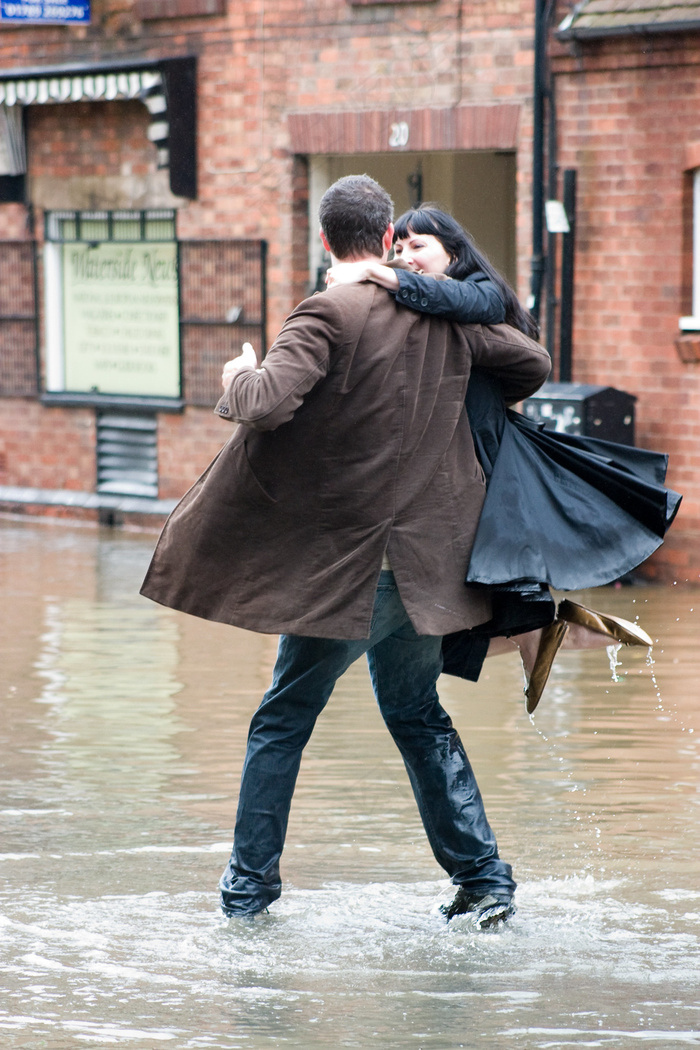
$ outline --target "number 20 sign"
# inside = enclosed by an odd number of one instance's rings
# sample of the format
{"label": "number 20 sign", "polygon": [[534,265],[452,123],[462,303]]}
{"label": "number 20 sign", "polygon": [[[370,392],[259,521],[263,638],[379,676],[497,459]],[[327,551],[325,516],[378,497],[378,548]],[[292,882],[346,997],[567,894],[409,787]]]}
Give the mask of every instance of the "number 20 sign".
{"label": "number 20 sign", "polygon": [[403,121],[390,124],[389,145],[392,148],[396,148],[406,146],[409,140],[409,126],[407,122]]}

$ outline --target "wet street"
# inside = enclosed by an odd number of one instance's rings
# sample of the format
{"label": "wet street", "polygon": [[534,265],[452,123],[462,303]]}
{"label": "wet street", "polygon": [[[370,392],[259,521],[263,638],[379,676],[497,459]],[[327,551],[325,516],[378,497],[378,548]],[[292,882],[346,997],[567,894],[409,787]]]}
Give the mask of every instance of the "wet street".
{"label": "wet street", "polygon": [[606,651],[561,654],[533,721],[526,716],[518,656],[491,661],[477,686],[443,676],[440,693],[468,748],[500,846],[519,883],[517,916],[501,932],[475,933],[465,916],[446,925],[437,908],[452,894],[427,845],[401,761],[377,713],[364,663],[357,663],[340,682],[305,753],[283,861],[284,894],[267,915],[252,922],[228,922],[218,911],[217,881],[229,853],[247,723],[269,681],[277,640],[197,620],[156,606],[137,595],[156,535],[8,519],[0,521],[0,677],[2,756],[0,808],[0,1048],[30,1050],[82,1047],[334,1050],[338,1048],[528,1050],[573,1047],[700,1047],[700,589],[686,586],[609,588],[572,597],[641,623],[657,642],[650,664],[643,649],[622,650],[615,682]]}

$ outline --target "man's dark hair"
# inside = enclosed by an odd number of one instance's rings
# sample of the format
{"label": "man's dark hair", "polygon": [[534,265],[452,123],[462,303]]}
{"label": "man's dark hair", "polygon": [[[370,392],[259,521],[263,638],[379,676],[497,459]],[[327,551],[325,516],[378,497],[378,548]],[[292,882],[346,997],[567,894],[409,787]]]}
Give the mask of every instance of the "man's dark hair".
{"label": "man's dark hair", "polygon": [[319,208],[320,223],[333,255],[340,261],[368,254],[381,257],[383,253],[382,239],[393,217],[393,202],[390,196],[377,182],[367,175],[351,175],[337,180],[323,195]]}

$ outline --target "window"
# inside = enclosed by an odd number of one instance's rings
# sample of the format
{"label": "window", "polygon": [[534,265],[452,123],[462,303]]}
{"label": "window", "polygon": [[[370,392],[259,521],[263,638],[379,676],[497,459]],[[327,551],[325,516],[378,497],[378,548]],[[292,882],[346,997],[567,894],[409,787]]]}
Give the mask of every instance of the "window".
{"label": "window", "polygon": [[680,317],[679,324],[681,331],[700,331],[700,168],[695,168],[692,174],[692,295],[691,316]]}
{"label": "window", "polygon": [[48,392],[166,398],[179,398],[181,390],[180,366],[177,245],[175,239],[175,213],[171,210],[142,211],[60,211],[47,213],[44,264],[46,295],[46,387]]}

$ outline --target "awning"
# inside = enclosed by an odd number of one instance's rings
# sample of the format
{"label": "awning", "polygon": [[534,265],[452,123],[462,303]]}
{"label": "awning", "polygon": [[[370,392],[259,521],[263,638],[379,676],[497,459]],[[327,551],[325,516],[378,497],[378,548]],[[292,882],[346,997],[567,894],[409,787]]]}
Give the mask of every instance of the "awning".
{"label": "awning", "polygon": [[70,103],[87,101],[139,100],[146,106],[150,115],[148,136],[157,148],[158,168],[170,168],[170,187],[175,195],[196,198],[196,60],[192,57],[153,60],[136,60],[131,63],[45,67],[0,72],[0,103],[6,112],[22,106]]}

